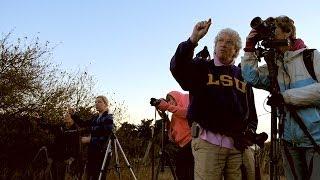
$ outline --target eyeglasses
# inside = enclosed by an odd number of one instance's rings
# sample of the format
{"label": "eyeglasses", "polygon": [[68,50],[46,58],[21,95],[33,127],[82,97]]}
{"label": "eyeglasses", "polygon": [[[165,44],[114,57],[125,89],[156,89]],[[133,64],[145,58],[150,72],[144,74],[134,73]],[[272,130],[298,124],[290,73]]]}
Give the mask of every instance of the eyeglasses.
{"label": "eyeglasses", "polygon": [[217,42],[220,43],[225,43],[227,45],[231,46],[235,44],[236,43],[232,40],[228,39],[219,38]]}

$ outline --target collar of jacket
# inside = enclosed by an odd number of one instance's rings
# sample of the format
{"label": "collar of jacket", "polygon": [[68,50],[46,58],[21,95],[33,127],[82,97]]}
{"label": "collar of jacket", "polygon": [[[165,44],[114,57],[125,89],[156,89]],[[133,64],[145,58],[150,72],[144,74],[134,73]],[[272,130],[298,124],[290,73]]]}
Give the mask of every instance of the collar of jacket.
{"label": "collar of jacket", "polygon": [[285,64],[286,63],[287,63],[291,61],[301,54],[302,54],[302,52],[307,48],[303,48],[295,51],[286,51],[284,54],[283,60]]}

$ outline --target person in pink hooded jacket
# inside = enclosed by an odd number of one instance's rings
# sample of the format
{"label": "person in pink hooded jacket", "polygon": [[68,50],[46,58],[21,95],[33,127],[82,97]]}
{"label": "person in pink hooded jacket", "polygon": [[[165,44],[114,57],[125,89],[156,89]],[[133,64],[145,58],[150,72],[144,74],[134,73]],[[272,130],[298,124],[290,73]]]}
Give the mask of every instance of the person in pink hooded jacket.
{"label": "person in pink hooded jacket", "polygon": [[191,144],[192,137],[191,134],[191,130],[186,117],[187,115],[187,111],[189,103],[189,94],[184,94],[180,92],[176,91],[172,91],[167,94],[166,99],[161,99],[160,103],[156,106],[158,110],[164,111],[168,111],[172,113],[171,120],[168,124],[167,129],[168,127],[168,135],[170,140],[174,142],[178,147],[179,145],[178,151],[176,155],[175,161],[176,165],[176,173],[179,180],[194,180],[194,161],[192,153]]}

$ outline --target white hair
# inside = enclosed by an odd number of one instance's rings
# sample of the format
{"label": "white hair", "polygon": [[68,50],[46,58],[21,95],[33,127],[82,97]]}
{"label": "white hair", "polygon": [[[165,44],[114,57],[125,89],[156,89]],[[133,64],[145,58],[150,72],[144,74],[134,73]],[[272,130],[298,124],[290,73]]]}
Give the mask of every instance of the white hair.
{"label": "white hair", "polygon": [[216,36],[214,42],[215,47],[219,38],[222,34],[226,34],[232,37],[235,43],[235,47],[236,51],[233,57],[234,60],[239,54],[240,49],[242,48],[242,44],[241,39],[237,31],[234,30],[230,28],[227,28],[220,30]]}

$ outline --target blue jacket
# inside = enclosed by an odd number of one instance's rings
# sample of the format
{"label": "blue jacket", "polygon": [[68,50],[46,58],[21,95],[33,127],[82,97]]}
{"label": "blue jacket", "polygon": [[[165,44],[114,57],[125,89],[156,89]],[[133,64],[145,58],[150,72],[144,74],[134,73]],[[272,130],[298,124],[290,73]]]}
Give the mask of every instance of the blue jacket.
{"label": "blue jacket", "polygon": [[191,97],[187,117],[189,121],[196,121],[205,129],[209,130],[214,133],[218,133],[230,136],[234,136],[239,134],[249,127],[249,128],[256,131],[257,123],[257,119],[252,88],[249,86],[242,80],[240,68],[233,65],[225,66],[215,66],[213,60],[209,61],[206,61],[197,57],[193,59],[195,45],[189,40],[184,42],[180,43],[171,61],[170,69],[174,77],[183,89],[190,92]]}
{"label": "blue jacket", "polygon": [[112,131],[114,126],[113,121],[113,115],[106,112],[105,113],[104,112],[100,118],[97,114],[92,120],[91,123],[91,130],[90,128],[91,138],[90,145],[88,146],[96,146],[99,148],[103,148],[103,147],[108,139]]}
{"label": "blue jacket", "polygon": [[[288,51],[284,53],[283,59],[277,59],[276,62],[278,66],[278,77],[277,77],[281,92],[283,96],[285,103],[296,106],[298,108],[297,112],[307,127],[309,131],[318,144],[320,144],[320,83],[312,79],[305,66],[303,60],[303,51],[306,49],[300,49],[295,51]],[[268,90],[270,83],[268,76],[269,73],[266,65],[258,66],[258,61],[256,55],[247,51],[242,59],[242,71],[244,79],[253,86],[261,89]],[[301,147],[312,147],[311,143],[289,112],[287,110],[286,115],[286,120],[284,123],[284,139]],[[314,51],[313,64],[315,73],[319,82],[320,79],[320,54],[318,50]]]}
{"label": "blue jacket", "polygon": [[98,149],[102,150],[106,144],[105,144],[107,141],[114,127],[113,119],[113,115],[108,113],[106,110],[99,118],[99,115],[95,115],[94,117],[87,121],[81,121],[78,117],[78,115],[76,115],[72,116],[75,121],[82,127],[88,127],[89,125],[90,130],[91,140],[89,146],[89,148]]}

